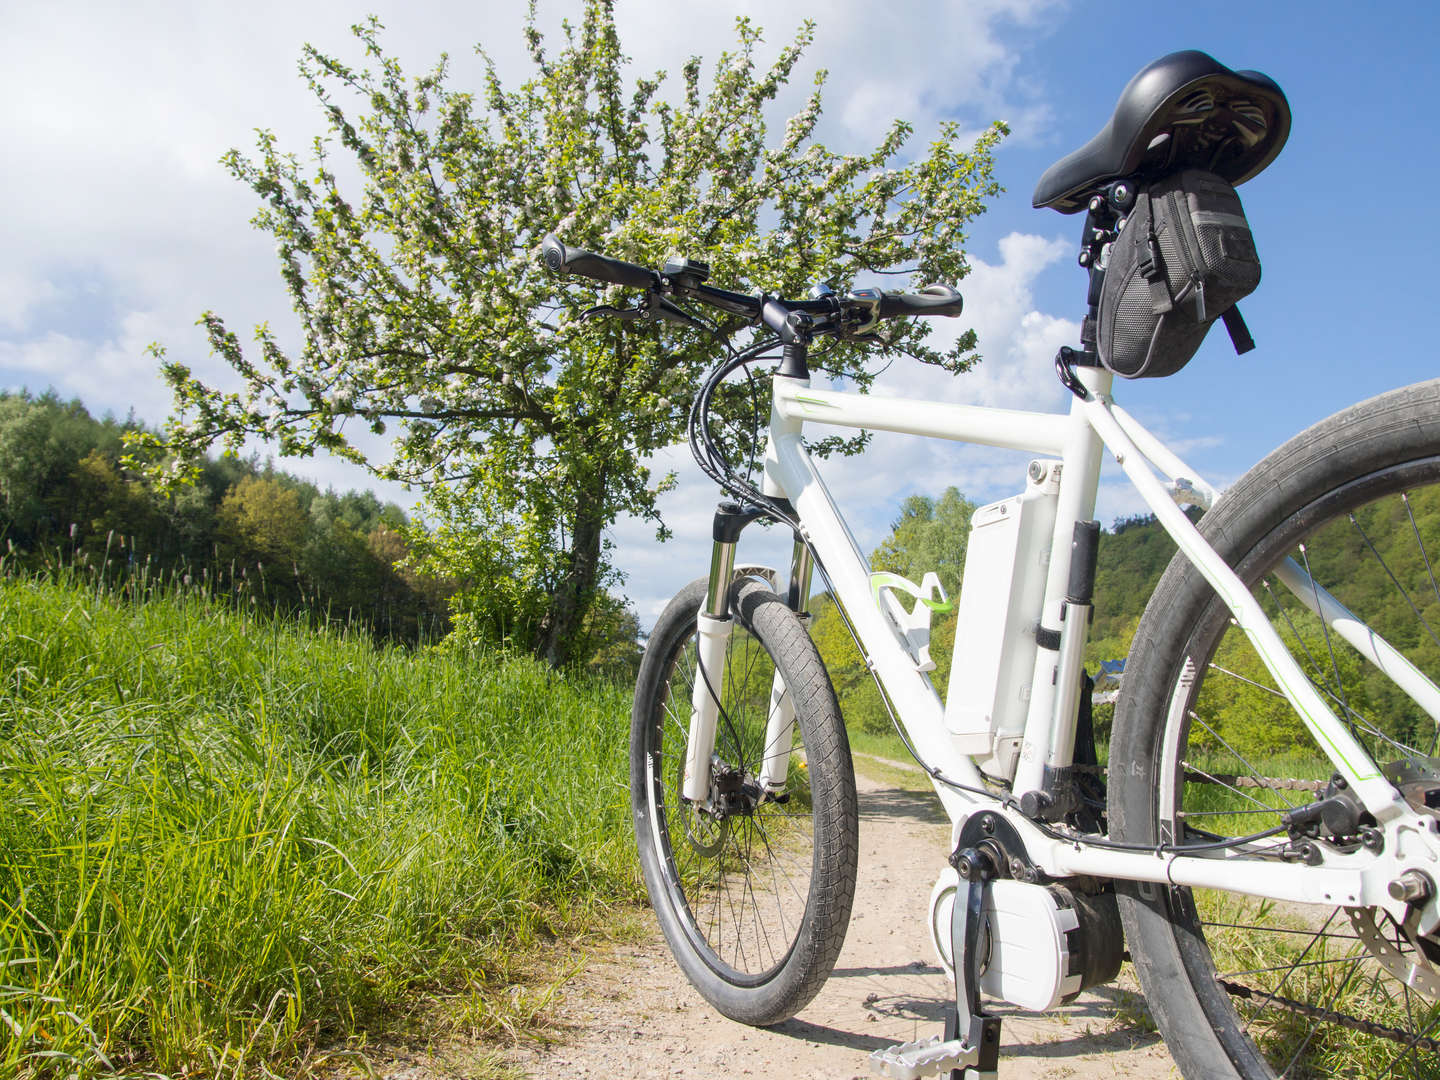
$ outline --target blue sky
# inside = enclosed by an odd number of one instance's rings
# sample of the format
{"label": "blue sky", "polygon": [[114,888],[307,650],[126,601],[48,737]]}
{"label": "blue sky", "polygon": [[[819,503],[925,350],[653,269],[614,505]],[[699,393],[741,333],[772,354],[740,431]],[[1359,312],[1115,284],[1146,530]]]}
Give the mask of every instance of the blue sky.
{"label": "blue sky", "polygon": [[[1179,376],[1120,386],[1118,396],[1214,482],[1225,484],[1299,428],[1359,398],[1435,374],[1427,334],[1438,220],[1429,192],[1436,171],[1436,8],[1430,4],[1254,3],[1233,16],[1196,5],[1105,5],[1053,0],[992,0],[934,5],[746,0],[703,8],[649,0],[617,0],[623,40],[640,73],[724,48],[735,13],[754,15],[776,48],[808,14],[821,24],[795,92],[802,93],[815,66],[830,69],[823,140],[849,150],[872,144],[892,116],[914,121],[919,144],[946,118],[976,131],[993,118],[1009,119],[1015,132],[998,156],[1005,193],[973,230],[965,323],[979,329],[985,362],[976,374],[944,383],[899,365],[888,377],[894,391],[1038,408],[1065,407],[1049,365],[1057,344],[1072,341],[1083,307],[1084,276],[1074,263],[1080,220],[1029,207],[1035,181],[1046,166],[1100,129],[1127,79],[1150,59],[1180,48],[1202,48],[1230,66],[1263,69],[1287,91],[1295,118],[1290,141],[1278,161],[1241,190],[1265,268],[1262,286],[1242,307],[1260,348],[1239,358],[1219,331]],[[228,146],[250,147],[253,127],[271,127],[297,151],[322,127],[294,71],[303,41],[344,52],[348,25],[373,9],[388,26],[387,43],[413,73],[450,50],[457,83],[473,82],[478,69],[468,46],[481,41],[510,79],[524,73],[519,3],[318,1],[232,5],[160,2],[9,5],[0,16],[0,144],[7,148],[0,181],[0,387],[56,388],[93,408],[160,422],[169,402],[143,346],[158,339],[177,357],[223,381],[193,321],[211,307],[238,329],[268,320],[286,335],[291,322],[270,246],[248,226],[253,201],[215,162]],[[833,467],[862,544],[878,543],[904,495],[956,486],[980,501],[1019,491],[1023,458],[882,439],[869,459]],[[665,504],[678,539],[657,552],[649,526],[623,521],[611,532],[626,591],[647,624],[670,593],[703,568],[714,489],[695,479]],[[281,465],[340,488],[367,484],[365,476],[335,462],[303,461]],[[1099,512],[1104,522],[1140,508],[1117,477],[1106,473]],[[577,11],[573,0],[541,0],[546,22]]]}

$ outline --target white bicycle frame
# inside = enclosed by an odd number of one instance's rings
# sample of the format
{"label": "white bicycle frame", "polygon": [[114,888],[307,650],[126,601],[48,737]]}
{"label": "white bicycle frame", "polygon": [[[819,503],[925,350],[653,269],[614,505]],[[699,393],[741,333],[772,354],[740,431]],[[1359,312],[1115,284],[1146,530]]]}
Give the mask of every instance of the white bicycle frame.
{"label": "white bicycle frame", "polygon": [[[1440,842],[1429,822],[1406,804],[1306,677],[1247,588],[1207,543],[1179,506],[1183,501],[1209,506],[1215,491],[1111,399],[1111,373],[1086,367],[1075,371],[1087,394],[1073,398],[1068,415],[887,398],[811,388],[808,380],[775,376],[765,468],[765,494],[790,500],[802,530],[790,590],[808,592],[807,543],[813,547],[908,737],[923,761],[970,792],[934,780],[937,794],[956,828],[978,808],[1004,813],[1020,833],[1035,865],[1054,876],[1086,875],[1168,885],[1215,888],[1299,903],[1382,907],[1403,922],[1407,906],[1386,888],[1407,869],[1422,868],[1433,875],[1440,862]],[[1063,838],[981,794],[982,776],[972,757],[956,750],[939,696],[876,602],[870,569],[803,444],[805,423],[913,434],[1059,457],[1060,486],[1040,625],[1061,628],[1059,649],[1039,648],[1012,795],[1041,792],[1047,772],[1072,764],[1086,619],[1063,620],[1074,524],[1093,517],[1102,454],[1109,450],[1168,534],[1224,600],[1279,687],[1385,834],[1384,852],[1330,853],[1315,867],[1257,857],[1243,846],[1200,855],[1122,850]],[[1370,661],[1384,668],[1415,701],[1440,723],[1440,689],[1290,561],[1278,575],[1295,594]],[[684,796],[702,802],[707,798],[718,707],[703,678],[694,688]],[[773,707],[761,780],[773,788],[783,783],[793,713]],[[700,645],[701,670],[721,671],[731,622],[701,612]],[[724,614],[725,602],[715,586],[730,581],[735,545],[717,544],[708,612]],[[1440,927],[1440,904],[1432,897],[1421,916],[1422,933]]]}

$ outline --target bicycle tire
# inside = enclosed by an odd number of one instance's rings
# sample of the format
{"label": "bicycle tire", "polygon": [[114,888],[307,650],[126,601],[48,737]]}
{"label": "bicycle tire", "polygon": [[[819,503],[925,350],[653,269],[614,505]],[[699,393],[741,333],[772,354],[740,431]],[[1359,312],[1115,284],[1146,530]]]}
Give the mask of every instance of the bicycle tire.
{"label": "bicycle tire", "polygon": [[673,955],[695,988],[725,1016],[756,1027],[776,1024],[795,1014],[813,998],[835,965],[849,921],[858,859],[858,807],[848,742],[831,683],[815,648],[797,616],[772,591],[754,579],[741,579],[730,590],[734,620],[724,673],[708,673],[725,706],[716,738],[715,768],[732,767],[749,778],[757,772],[758,744],[763,744],[772,676],[777,670],[795,707],[795,740],[783,802],[766,799],[748,813],[709,818],[679,797],[695,665],[696,621],[708,584],[702,578],[678,593],[656,623],[641,663],[632,718],[630,755],[632,806],[640,860],[652,905]]}
{"label": "bicycle tire", "polygon": [[[1312,577],[1408,655],[1433,681],[1440,675],[1440,589],[1435,586],[1440,550],[1440,379],[1370,399],[1305,430],[1246,474],[1201,520],[1200,531],[1260,600],[1301,664],[1379,764],[1400,757],[1400,749],[1434,754],[1434,721],[1407,710],[1379,674],[1271,578],[1286,555],[1304,561]],[[1133,883],[1120,886],[1125,931],[1148,1005],[1181,1071],[1187,1078],[1438,1076],[1434,1049],[1440,1010],[1434,999],[1401,988],[1359,931],[1365,920],[1413,957],[1417,946],[1377,913],[1255,902],[1230,894]],[[1109,756],[1111,829],[1118,840],[1149,845],[1201,830],[1208,837],[1252,834],[1277,824],[1285,806],[1317,797],[1256,779],[1310,777],[1312,788],[1329,778],[1322,754],[1265,758],[1271,739],[1312,738],[1265,677],[1254,677],[1259,660],[1199,572],[1178,554],[1162,578],[1139,624],[1117,707]],[[1388,584],[1384,600],[1375,599],[1377,582]]]}

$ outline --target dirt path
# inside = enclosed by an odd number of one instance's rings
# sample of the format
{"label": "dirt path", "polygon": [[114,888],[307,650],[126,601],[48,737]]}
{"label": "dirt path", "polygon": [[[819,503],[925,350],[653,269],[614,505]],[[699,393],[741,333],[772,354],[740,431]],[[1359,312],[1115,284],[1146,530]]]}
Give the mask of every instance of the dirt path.
{"label": "dirt path", "polygon": [[[860,864],[853,918],[837,968],[821,993],[799,1016],[773,1029],[754,1029],[725,1020],[697,995],[672,961],[657,929],[641,943],[623,946],[594,962],[566,988],[552,1010],[554,1043],[522,1045],[505,1056],[526,1077],[607,1080],[746,1076],[836,1080],[871,1076],[865,1056],[878,1047],[939,1033],[950,987],[926,940],[928,896],[947,852],[949,831],[933,796],[907,791],[860,777]],[[1161,1040],[1134,1020],[1144,1012],[1137,995],[1107,986],[1046,1017],[1004,1012],[1001,1079],[1120,1077],[1153,1080],[1178,1075]]]}

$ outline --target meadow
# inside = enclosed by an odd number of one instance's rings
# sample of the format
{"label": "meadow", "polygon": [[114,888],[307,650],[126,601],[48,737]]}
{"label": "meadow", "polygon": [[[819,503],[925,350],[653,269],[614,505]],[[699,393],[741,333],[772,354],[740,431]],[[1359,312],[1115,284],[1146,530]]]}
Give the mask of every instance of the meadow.
{"label": "meadow", "polygon": [[367,636],[251,615],[174,585],[136,602],[77,573],[0,579],[0,1076],[130,1074],[297,1076],[358,1056],[368,1031],[390,1031],[420,1004],[445,1001],[479,1032],[506,1026],[524,1003],[509,984],[515,951],[593,921],[609,904],[638,895],[625,786],[629,693],[603,683],[566,679],[534,661],[454,647],[412,650],[375,645]]}

